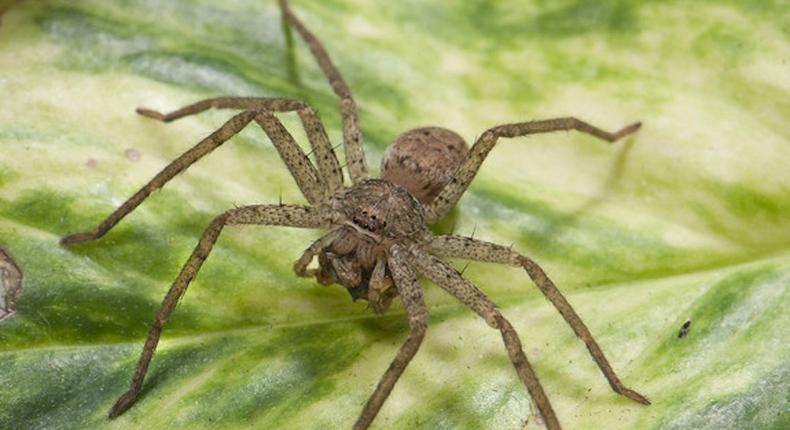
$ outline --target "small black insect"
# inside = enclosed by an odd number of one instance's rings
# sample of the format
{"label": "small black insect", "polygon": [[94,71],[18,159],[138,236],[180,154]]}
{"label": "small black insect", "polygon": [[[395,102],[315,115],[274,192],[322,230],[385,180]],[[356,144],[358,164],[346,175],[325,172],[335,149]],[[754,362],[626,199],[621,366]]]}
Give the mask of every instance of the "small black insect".
{"label": "small black insect", "polygon": [[690,329],[691,325],[691,320],[686,320],[683,324],[680,329],[678,334],[678,338],[684,338],[688,333]]}

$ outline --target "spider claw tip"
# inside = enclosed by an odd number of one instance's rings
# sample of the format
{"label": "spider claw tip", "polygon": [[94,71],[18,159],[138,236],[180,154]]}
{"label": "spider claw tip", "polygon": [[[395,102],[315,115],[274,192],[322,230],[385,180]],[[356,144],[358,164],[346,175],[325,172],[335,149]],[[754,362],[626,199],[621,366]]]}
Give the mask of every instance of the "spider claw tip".
{"label": "spider claw tip", "polygon": [[166,120],[165,119],[165,115],[155,110],[150,109],[141,107],[140,107],[136,109],[136,113],[146,117],[162,121]]}
{"label": "spider claw tip", "polygon": [[125,412],[133,404],[136,399],[136,392],[126,392],[119,398],[110,410],[108,414],[108,418],[112,419],[116,418]]}
{"label": "spider claw tip", "polygon": [[65,245],[82,242],[95,239],[97,238],[95,232],[79,232],[81,233],[76,233],[65,236],[60,239],[60,244]]}

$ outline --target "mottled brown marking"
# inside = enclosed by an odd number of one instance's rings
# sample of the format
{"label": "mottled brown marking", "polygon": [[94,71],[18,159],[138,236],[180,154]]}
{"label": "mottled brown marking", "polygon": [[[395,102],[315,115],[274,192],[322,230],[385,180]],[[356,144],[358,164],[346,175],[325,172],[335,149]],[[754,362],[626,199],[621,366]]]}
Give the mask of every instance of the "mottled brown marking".
{"label": "mottled brown marking", "polygon": [[396,138],[389,146],[384,154],[381,166],[382,178],[395,184],[405,189],[421,202],[425,204],[430,203],[433,199],[448,183],[467,155],[468,148],[466,143],[461,136],[450,130],[438,127],[424,127],[407,131]]}

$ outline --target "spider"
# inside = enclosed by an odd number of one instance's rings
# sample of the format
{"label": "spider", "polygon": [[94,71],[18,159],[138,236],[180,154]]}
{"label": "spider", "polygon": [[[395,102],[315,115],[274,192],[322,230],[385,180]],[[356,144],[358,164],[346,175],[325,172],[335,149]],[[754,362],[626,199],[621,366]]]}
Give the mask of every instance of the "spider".
{"label": "spider", "polygon": [[[223,97],[203,100],[166,114],[139,107],[137,113],[166,123],[213,108],[242,110],[222,126],[172,162],[91,231],[68,235],[60,241],[65,244],[99,239],[155,191],[255,121],[272,142],[309,205],[271,204],[245,206],[231,209],[212,219],[167,293],[153,321],[128,390],[121,395],[108,414],[111,419],[126,411],[137,399],[166,320],[198,272],[225,226],[247,224],[282,226],[329,230],[326,234],[314,241],[294,264],[295,275],[314,278],[322,284],[341,284],[356,299],[366,299],[377,314],[385,311],[395,297],[399,297],[407,313],[410,332],[359,415],[354,429],[367,429],[420,346],[426,332],[426,308],[418,278],[421,274],[477,313],[490,326],[500,332],[511,361],[549,430],[560,429],[559,421],[523,349],[518,335],[490,298],[439,257],[449,257],[522,267],[586,346],[614,391],[646,406],[649,399],[623,385],[580,317],[537,263],[508,247],[458,235],[434,235],[427,227],[443,218],[467,189],[485,159],[499,139],[564,130],[576,130],[612,143],[635,132],[641,126],[638,122],[611,133],[572,117],[498,125],[486,130],[470,149],[459,135],[441,127],[427,127],[410,130],[397,137],[386,151],[381,164],[381,179],[369,178],[356,104],[347,85],[319,40],[310,32],[290,8],[287,0],[278,0],[287,31],[292,27],[301,35],[341,103],[343,145],[350,185],[345,184],[343,171],[316,111],[303,101],[287,98],[249,97]],[[308,137],[313,160],[302,150],[274,113],[297,112]],[[318,268],[307,268],[317,258]]]}

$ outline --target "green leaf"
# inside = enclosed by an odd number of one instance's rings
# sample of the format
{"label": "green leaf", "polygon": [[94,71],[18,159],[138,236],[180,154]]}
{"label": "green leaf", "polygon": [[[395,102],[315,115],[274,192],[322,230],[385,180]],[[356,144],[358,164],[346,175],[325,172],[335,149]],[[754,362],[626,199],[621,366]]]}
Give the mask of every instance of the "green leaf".
{"label": "green leaf", "polygon": [[[376,166],[387,143],[403,130],[432,123],[456,130],[470,141],[495,124],[573,115],[610,130],[639,119],[645,126],[635,137],[611,146],[574,132],[501,141],[455,212],[454,231],[513,246],[542,263],[586,322],[625,383],[653,400],[648,408],[613,394],[580,341],[521,271],[473,262],[464,273],[499,304],[519,333],[565,429],[777,429],[790,427],[790,342],[790,291],[790,93],[788,11],[781,1],[653,2],[635,0],[499,2],[476,0],[455,3],[335,1],[294,3],[294,10],[322,40],[358,99],[370,166]],[[166,327],[137,404],[114,422],[105,418],[110,407],[127,386],[149,324],[170,283],[211,218],[236,204],[304,201],[267,139],[253,126],[156,193],[101,240],[67,248],[57,243],[62,235],[92,228],[171,160],[223,123],[231,112],[213,111],[165,125],[133,114],[138,105],[167,111],[215,95],[284,96],[303,98],[319,110],[334,142],[341,142],[337,101],[300,38],[288,49],[275,1],[50,1],[0,2],[0,190],[0,244],[12,253],[25,276],[15,315],[0,322],[0,428],[349,428],[409,330],[400,305],[377,317],[339,287],[323,287],[292,275],[291,264],[320,232],[247,226],[227,229]],[[523,428],[537,428],[534,407],[512,368],[498,334],[437,288],[428,284],[429,330],[424,344],[373,424],[379,428]],[[285,114],[286,125],[304,142],[297,119]],[[677,332],[687,319],[693,323],[682,339]]]}

